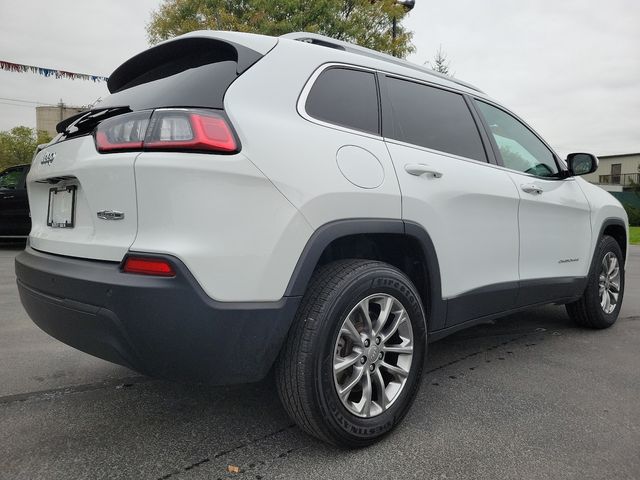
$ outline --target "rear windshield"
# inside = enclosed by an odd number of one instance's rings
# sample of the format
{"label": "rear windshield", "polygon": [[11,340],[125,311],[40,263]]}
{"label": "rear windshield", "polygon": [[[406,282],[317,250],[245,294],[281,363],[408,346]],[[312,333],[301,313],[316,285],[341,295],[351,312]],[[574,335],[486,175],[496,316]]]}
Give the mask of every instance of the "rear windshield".
{"label": "rear windshield", "polygon": [[222,108],[224,95],[229,86],[236,78],[236,61],[226,60],[185,70],[181,72],[123,90],[107,97],[101,102],[95,105],[96,108],[105,108],[126,106],[134,111],[138,110],[165,107],[197,107]]}
{"label": "rear windshield", "polygon": [[201,39],[180,42],[155,55],[145,54],[135,57],[114,72],[119,82],[117,91],[96,105],[95,108],[127,107],[133,111],[138,110],[165,107],[195,107],[222,108],[224,95],[229,86],[238,76],[238,54],[235,48],[227,43]]}

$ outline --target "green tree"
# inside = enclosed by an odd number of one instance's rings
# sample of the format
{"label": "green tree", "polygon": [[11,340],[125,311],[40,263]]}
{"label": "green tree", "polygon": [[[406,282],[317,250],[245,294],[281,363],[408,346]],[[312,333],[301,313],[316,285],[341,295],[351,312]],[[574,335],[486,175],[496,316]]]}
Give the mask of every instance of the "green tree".
{"label": "green tree", "polygon": [[23,126],[18,126],[8,131],[0,132],[0,170],[13,165],[30,163],[37,146],[42,143],[46,143],[51,140],[51,136],[46,132],[42,131],[38,132],[34,129]]}
{"label": "green tree", "polygon": [[442,50],[442,46],[440,46],[433,60],[427,62],[432,69],[437,72],[445,75],[453,77],[455,75],[451,71],[450,65],[450,61],[446,53]]}
{"label": "green tree", "polygon": [[[153,14],[147,29],[148,37],[151,44],[191,31],[205,29],[242,31],[276,36],[296,31],[303,31],[322,34],[340,40],[351,42],[369,48],[403,57],[414,51],[411,41],[413,34],[402,27],[401,22],[407,12],[393,0],[316,0],[303,2],[298,0],[165,0]],[[398,23],[396,40],[392,40],[392,26],[394,16]]]}

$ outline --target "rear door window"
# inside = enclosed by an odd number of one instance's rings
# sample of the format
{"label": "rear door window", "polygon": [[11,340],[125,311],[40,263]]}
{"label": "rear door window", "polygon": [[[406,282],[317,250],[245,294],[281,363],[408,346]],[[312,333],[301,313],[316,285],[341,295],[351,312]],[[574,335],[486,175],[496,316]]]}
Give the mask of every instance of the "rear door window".
{"label": "rear door window", "polygon": [[393,139],[431,149],[481,161],[487,161],[485,150],[475,121],[462,95],[457,93],[402,79],[387,77],[386,84],[390,106],[385,108],[384,127],[384,137]]}
{"label": "rear door window", "polygon": [[320,74],[310,91],[306,101],[306,112],[311,116],[319,120],[341,126],[379,135],[379,114],[376,76],[370,72],[346,68],[329,68]]}

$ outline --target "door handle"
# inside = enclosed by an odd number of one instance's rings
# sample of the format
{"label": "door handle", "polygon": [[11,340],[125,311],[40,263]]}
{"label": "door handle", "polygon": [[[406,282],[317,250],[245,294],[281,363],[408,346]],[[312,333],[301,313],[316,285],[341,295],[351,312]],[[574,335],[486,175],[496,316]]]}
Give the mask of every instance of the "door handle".
{"label": "door handle", "polygon": [[542,188],[534,184],[524,184],[520,186],[522,187],[521,188],[524,192],[535,195],[539,195],[543,193],[544,191]]}
{"label": "door handle", "polygon": [[416,176],[428,175],[434,178],[441,178],[444,174],[424,164],[406,164],[405,167],[405,171],[410,174]]}
{"label": "door handle", "polygon": [[16,197],[13,195],[0,195],[0,199],[12,199]]}

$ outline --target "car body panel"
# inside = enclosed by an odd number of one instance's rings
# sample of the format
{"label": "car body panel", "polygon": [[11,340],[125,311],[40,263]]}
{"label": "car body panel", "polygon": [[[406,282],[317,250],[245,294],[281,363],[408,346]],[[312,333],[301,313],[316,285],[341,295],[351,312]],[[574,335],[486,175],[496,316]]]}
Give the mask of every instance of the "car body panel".
{"label": "car body panel", "polygon": [[183,261],[210,297],[220,301],[272,301],[282,298],[296,262],[313,230],[300,213],[243,154],[220,156],[194,153],[144,152],[137,158],[135,165],[139,229],[130,251],[172,254]]}
{"label": "car body panel", "polygon": [[[586,276],[591,265],[591,240],[593,235],[590,217],[590,207],[584,194],[573,177],[562,180],[555,179],[533,178],[529,175],[511,171],[509,175],[518,189],[521,199],[519,211],[520,245],[520,280],[527,280],[560,277],[579,277]],[[522,186],[531,184],[541,187],[542,193],[528,193],[522,190]]]}
{"label": "car body panel", "polygon": [[[60,255],[110,261],[120,261],[134,241],[137,230],[137,209],[134,162],[139,152],[125,152],[102,155],[97,152],[92,136],[82,136],[47,146],[36,155],[27,180],[33,224],[30,236],[31,247],[39,250]],[[77,186],[75,216],[75,226],[71,228],[53,228],[47,225],[50,188],[60,188],[71,185]],[[111,221],[98,218],[98,212],[105,210],[120,211],[125,215],[121,220]],[[43,161],[46,154],[55,155],[52,161]]]}

